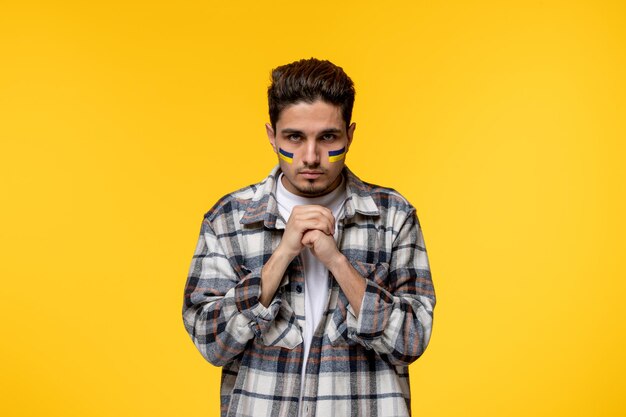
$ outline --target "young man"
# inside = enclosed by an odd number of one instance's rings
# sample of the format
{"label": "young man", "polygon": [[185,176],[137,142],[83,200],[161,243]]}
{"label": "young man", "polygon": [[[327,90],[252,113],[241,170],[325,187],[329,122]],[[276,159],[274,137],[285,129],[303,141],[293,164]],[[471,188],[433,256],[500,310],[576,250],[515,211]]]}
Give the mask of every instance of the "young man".
{"label": "young man", "polygon": [[223,197],[205,216],[186,286],[183,310],[184,323],[197,348],[210,363],[222,367],[221,416],[410,416],[409,364],[422,355],[430,339],[435,298],[426,251],[415,209],[396,191],[362,182],[344,164],[356,129],[351,117],[355,91],[352,82],[342,69],[329,62],[309,58],[276,68],[268,91],[270,123],[266,125],[267,135],[279,163],[263,181]]}

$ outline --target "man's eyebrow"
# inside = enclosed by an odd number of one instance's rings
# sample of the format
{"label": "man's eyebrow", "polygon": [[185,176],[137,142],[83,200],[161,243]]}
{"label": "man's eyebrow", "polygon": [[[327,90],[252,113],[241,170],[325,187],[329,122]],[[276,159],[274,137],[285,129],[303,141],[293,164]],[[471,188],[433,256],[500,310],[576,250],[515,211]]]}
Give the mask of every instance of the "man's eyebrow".
{"label": "man's eyebrow", "polygon": [[[282,135],[297,134],[304,136],[304,135],[303,131],[297,129],[289,128],[285,128],[280,130],[280,134]],[[328,128],[323,130],[319,133],[320,137],[321,135],[330,134],[338,134],[344,131],[338,128]]]}
{"label": "man's eyebrow", "polygon": [[303,132],[299,130],[290,128],[285,128],[286,129],[283,129],[279,132],[283,135],[288,134],[303,134]]}
{"label": "man's eyebrow", "polygon": [[335,133],[335,134],[343,132],[341,131],[343,130],[336,128],[329,128],[324,130],[319,134],[325,135],[323,134]]}

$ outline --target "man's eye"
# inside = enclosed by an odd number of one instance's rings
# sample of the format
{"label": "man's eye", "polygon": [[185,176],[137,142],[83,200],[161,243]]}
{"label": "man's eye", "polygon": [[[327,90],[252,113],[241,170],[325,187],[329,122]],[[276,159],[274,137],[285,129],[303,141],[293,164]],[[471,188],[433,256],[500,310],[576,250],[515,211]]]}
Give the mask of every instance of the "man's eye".
{"label": "man's eye", "polygon": [[327,134],[323,135],[322,139],[326,141],[330,141],[335,139],[337,137],[333,134]]}
{"label": "man's eye", "polygon": [[287,138],[292,141],[297,141],[301,139],[301,136],[297,134],[289,134]]}

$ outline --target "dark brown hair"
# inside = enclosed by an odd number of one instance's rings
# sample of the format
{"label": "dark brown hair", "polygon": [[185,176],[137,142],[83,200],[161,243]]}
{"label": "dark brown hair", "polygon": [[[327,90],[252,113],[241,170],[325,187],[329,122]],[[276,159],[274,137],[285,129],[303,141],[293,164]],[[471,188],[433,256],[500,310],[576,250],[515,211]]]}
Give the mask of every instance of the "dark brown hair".
{"label": "dark brown hair", "polygon": [[311,58],[301,60],[275,68],[271,74],[271,84],[268,89],[268,98],[270,122],[274,131],[281,111],[288,106],[300,102],[311,103],[319,99],[334,105],[340,106],[343,118],[346,124],[346,130],[350,123],[355,95],[354,83],[342,69],[329,61]]}

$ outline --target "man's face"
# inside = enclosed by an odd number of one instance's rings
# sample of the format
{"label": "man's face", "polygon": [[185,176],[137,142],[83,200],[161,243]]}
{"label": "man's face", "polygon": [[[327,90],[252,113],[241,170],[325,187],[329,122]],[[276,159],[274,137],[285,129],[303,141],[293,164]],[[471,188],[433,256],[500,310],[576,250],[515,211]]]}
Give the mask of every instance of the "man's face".
{"label": "man's face", "polygon": [[347,130],[339,107],[317,99],[314,103],[300,102],[289,106],[282,110],[276,124],[276,132],[270,125],[266,124],[267,135],[277,156],[280,149],[294,155],[291,163],[279,158],[280,167],[283,173],[283,184],[287,190],[297,195],[308,197],[320,196],[328,193],[337,187],[341,182],[341,172],[345,164],[344,159],[333,162],[329,162],[329,151],[335,151],[345,148],[346,153],[351,143],[356,124],[351,124]]}

